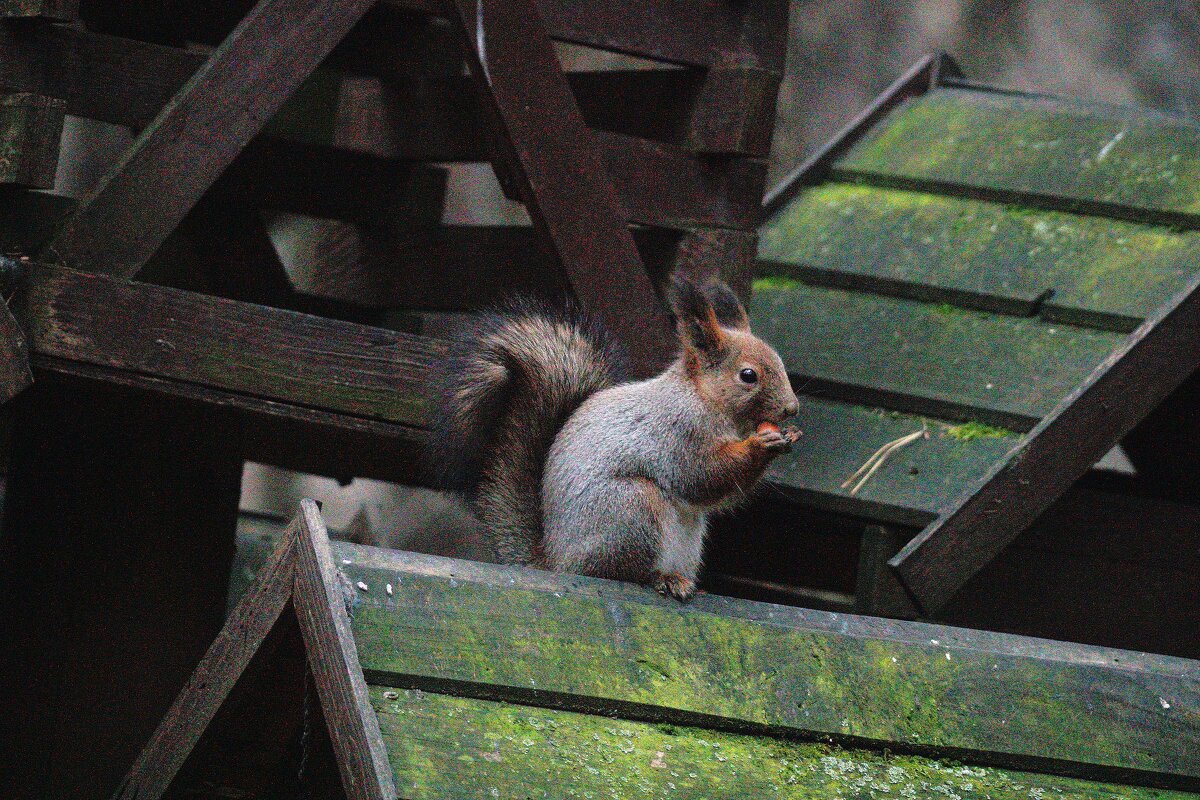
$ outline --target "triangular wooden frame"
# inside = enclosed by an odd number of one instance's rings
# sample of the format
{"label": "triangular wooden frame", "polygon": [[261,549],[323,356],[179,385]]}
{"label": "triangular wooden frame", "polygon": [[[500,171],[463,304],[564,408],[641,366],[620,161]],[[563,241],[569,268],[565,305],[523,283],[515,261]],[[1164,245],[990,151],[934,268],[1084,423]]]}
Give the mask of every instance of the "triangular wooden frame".
{"label": "triangular wooden frame", "polygon": [[351,634],[342,579],[332,557],[327,531],[316,503],[306,499],[266,565],[229,616],[223,628],[120,785],[114,798],[146,800],[164,796],[269,635],[293,613],[303,638],[306,658],[339,767],[343,790],[348,800],[394,800],[396,791],[377,720],[367,697],[367,689]]}

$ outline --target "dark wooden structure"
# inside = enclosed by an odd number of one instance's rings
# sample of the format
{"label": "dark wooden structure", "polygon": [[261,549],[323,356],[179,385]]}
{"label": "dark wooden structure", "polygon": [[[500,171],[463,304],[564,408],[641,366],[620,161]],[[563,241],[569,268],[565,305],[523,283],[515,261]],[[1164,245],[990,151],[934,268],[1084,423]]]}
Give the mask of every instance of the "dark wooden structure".
{"label": "dark wooden structure", "polygon": [[[1077,584],[1085,562],[1097,570],[1092,592],[1063,598],[1134,631],[1144,622],[1195,654],[1171,629],[1195,627],[1200,609],[1193,596],[1196,500],[1182,455],[1195,459],[1192,415],[1185,413],[1200,355],[1200,226],[1192,165],[1200,155],[1200,129],[1194,121],[1131,109],[1084,104],[972,85],[944,55],[924,59],[768,198],[752,317],[759,331],[779,344],[798,390],[807,395],[804,440],[771,476],[792,503],[856,520],[863,537],[855,608],[896,616],[934,615],[974,624],[1003,624],[987,605],[1005,608],[1012,624],[1044,602],[1072,615],[1053,600],[1057,580]],[[985,572],[987,589],[968,582],[1014,543],[1059,553],[1044,562],[1046,574],[1005,590],[1001,571],[1013,579],[1018,556],[1005,556],[999,572]],[[1109,449],[1123,442],[1138,476],[1100,478],[1089,470]],[[1093,558],[1124,561],[1122,610],[1101,612],[1113,587]],[[882,445],[913,433],[867,478],[843,482]],[[1023,606],[1011,602],[1021,591],[1038,598]],[[1095,528],[1121,533],[1093,539]]]}
{"label": "dark wooden structure", "polygon": [[[0,308],[0,400],[22,393],[5,407],[6,496],[0,554],[0,793],[7,797],[107,797],[222,625],[243,462],[253,460],[326,475],[415,482],[424,435],[427,367],[444,352],[413,314],[474,309],[517,286],[550,295],[573,294],[617,330],[641,371],[650,372],[666,357],[667,320],[655,288],[670,271],[718,272],[748,292],[777,87],[783,67],[787,4],[620,2],[365,0],[220,0],[203,3],[20,0],[0,3],[0,240],[5,308]],[[131,128],[133,143],[95,188],[80,198],[53,194],[59,138],[67,115]],[[525,205],[531,225],[502,227],[443,225],[448,162],[488,162],[508,195]],[[337,222],[336,235],[306,245],[322,259],[304,286],[292,281],[268,232],[269,215],[283,212]],[[641,58],[636,69],[564,73],[556,48],[563,42]]]}
{"label": "dark wooden structure", "polygon": [[249,547],[242,556],[262,565],[223,630],[122,784],[119,798],[266,796],[281,789],[357,798],[648,796],[1064,798],[1186,798],[1200,788],[1200,664],[1193,661],[906,622],[894,622],[705,596],[687,607],[627,584],[347,545],[329,545],[316,505],[306,500],[297,518],[262,560]]}

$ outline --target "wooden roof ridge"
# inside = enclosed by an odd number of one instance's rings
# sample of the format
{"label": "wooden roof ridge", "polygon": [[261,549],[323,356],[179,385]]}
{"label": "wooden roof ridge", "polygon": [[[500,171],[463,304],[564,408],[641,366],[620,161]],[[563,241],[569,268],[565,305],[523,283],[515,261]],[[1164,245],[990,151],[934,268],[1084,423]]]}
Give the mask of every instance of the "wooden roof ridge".
{"label": "wooden roof ridge", "polygon": [[[1176,281],[1177,290],[1151,312],[1126,324],[1123,317],[1076,313],[1053,308],[1053,297],[1045,293],[1030,298],[1034,315],[1117,331],[1132,331],[1069,392],[1064,396],[979,480],[961,490],[889,563],[924,612],[934,613],[1071,485],[1185,381],[1200,364],[1200,274],[1188,274]],[[949,58],[935,53],[918,62],[837,135],[768,194],[764,208],[776,215],[805,189],[829,181],[883,192],[892,187],[921,191],[927,196],[979,198],[995,204],[1020,203],[1039,209],[1187,228],[1200,227],[1200,216],[1187,206],[1137,206],[1109,199],[1102,184],[1090,185],[1076,197],[1059,196],[1057,189],[1009,189],[997,180],[985,186],[972,184],[968,168],[960,181],[944,177],[951,168],[934,161],[920,178],[894,178],[855,165],[883,155],[864,156],[861,144],[882,129],[889,114],[904,104],[940,88],[987,93],[987,88],[965,83]],[[882,277],[878,286],[857,282],[856,291],[879,291],[891,297],[917,297],[929,303],[952,296],[941,288],[928,295]],[[996,91],[996,103],[1010,97],[1015,102],[1050,103],[1049,97]],[[970,308],[982,308],[977,299],[965,294],[950,300]],[[1121,132],[1100,151],[1105,155],[1125,136]],[[1127,110],[1120,119],[1137,120],[1135,112]]]}
{"label": "wooden roof ridge", "polygon": [[315,501],[303,500],[299,512],[253,584],[230,614],[227,622],[121,784],[114,798],[146,800],[163,796],[261,648],[286,615],[295,616],[306,647],[307,664],[340,768],[343,789],[348,800],[395,800],[396,791],[377,720],[367,700],[367,688],[352,639],[347,608],[348,597],[337,566],[333,562],[327,531]]}

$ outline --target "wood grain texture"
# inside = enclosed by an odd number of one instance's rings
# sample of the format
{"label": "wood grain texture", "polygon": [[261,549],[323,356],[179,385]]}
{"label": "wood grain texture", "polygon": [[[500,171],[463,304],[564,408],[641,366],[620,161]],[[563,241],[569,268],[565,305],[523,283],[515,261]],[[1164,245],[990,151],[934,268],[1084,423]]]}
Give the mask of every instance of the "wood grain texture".
{"label": "wood grain texture", "polygon": [[223,170],[370,6],[370,0],[262,0],[172,99],[83,205],[47,250],[64,263],[128,278],[134,276]]}
{"label": "wood grain texture", "polygon": [[37,264],[20,298],[18,315],[26,327],[32,351],[40,357],[90,365],[231,392],[250,398],[348,414],[370,420],[413,425],[424,424],[426,398],[418,392],[426,383],[428,365],[444,354],[444,344],[405,334],[145,284],[136,284]]}
{"label": "wood grain texture", "polygon": [[767,70],[737,66],[715,65],[708,70],[691,118],[687,135],[688,148],[697,153],[724,155],[748,155],[762,157],[769,155],[775,115],[775,102],[780,82],[780,74]]}
{"label": "wood grain texture", "polygon": [[303,500],[295,537],[296,561],[294,603],[308,655],[308,661],[341,774],[343,788],[348,800],[394,800],[397,794],[378,722],[371,708],[347,612],[343,581],[332,555],[327,531],[316,504],[310,500]]}
{"label": "wood grain texture", "polygon": [[581,796],[667,798],[689,797],[854,798],[861,800],[886,800],[897,797],[949,797],[965,800],[1025,800],[1031,797],[1052,797],[1067,800],[1185,800],[1196,795],[949,763],[919,758],[678,726],[667,726],[419,692],[398,691],[396,700],[385,696],[386,686],[370,690],[399,784],[405,787],[405,797],[421,800],[437,798],[536,797],[561,798]]}
{"label": "wood grain texture", "polygon": [[1014,537],[1190,375],[1200,361],[1200,277],[1193,277],[1186,288],[1129,336],[1038,424],[1004,464],[998,465],[983,484],[965,493],[952,509],[907,545],[890,563],[927,612],[944,604],[972,575],[1012,541]]}
{"label": "wood grain texture", "polygon": [[0,404],[7,402],[29,386],[33,379],[29,364],[29,354],[28,347],[24,334],[7,306],[0,302]]}
{"label": "wood grain texture", "polygon": [[1128,332],[1172,297],[1200,263],[1200,233],[1061,212],[1035,210],[926,193],[833,183],[807,189],[772,218],[762,229],[761,274],[787,275],[818,283],[1024,316],[1040,313],[1052,319]]}
{"label": "wood grain texture", "polygon": [[749,313],[756,333],[778,349],[798,389],[826,397],[951,418],[983,421],[1017,430],[1027,430],[1066,397],[1125,339],[1122,335],[829,288],[766,280],[757,282]]}
{"label": "wood grain texture", "polygon": [[457,0],[454,24],[461,28],[472,72],[496,130],[499,161],[518,172],[514,175],[523,201],[545,242],[556,254],[578,300],[622,342],[639,377],[657,373],[673,352],[668,320],[624,222],[628,217],[607,174],[596,138],[586,126],[532,0],[483,0],[479,3]]}
{"label": "wood grain texture", "polygon": [[28,93],[0,94],[0,183],[36,189],[48,189],[53,187],[57,168],[60,141],[66,106],[61,99]]}
{"label": "wood grain texture", "polygon": [[297,519],[291,525],[254,581],[230,614],[222,630],[121,784],[115,796],[119,800],[144,800],[163,796],[239,679],[290,603],[293,591],[296,534],[299,524]]}
{"label": "wood grain texture", "polygon": [[952,628],[826,613],[705,596],[684,607],[637,586],[593,579],[342,545],[336,551],[350,580],[368,586],[356,592],[353,628],[361,662],[372,683],[678,724],[840,737],[878,747],[937,753],[976,762],[1190,787],[1200,787],[1200,666],[1187,660]]}
{"label": "wood grain texture", "polygon": [[835,174],[960,192],[971,189],[1005,198],[1024,198],[1033,205],[1083,208],[1113,216],[1194,227],[1200,225],[1200,205],[1195,188],[1200,179],[1200,126],[1187,119],[1145,110],[1075,103],[1050,98],[952,88],[941,88],[907,102],[836,163]]}

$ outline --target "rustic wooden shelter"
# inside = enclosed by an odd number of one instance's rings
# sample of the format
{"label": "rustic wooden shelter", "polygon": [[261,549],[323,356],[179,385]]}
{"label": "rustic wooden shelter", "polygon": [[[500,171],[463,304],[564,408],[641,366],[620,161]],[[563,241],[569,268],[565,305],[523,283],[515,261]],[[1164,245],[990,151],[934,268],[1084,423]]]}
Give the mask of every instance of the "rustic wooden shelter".
{"label": "rustic wooden shelter", "polygon": [[[1082,103],[973,85],[946,56],[931,56],[914,67],[836,138],[799,168],[768,198],[752,317],[758,330],[779,345],[798,390],[806,396],[804,440],[771,476],[793,505],[856,520],[863,538],[856,603],[843,606],[896,616],[934,615],[973,624],[1046,625],[1047,616],[1073,616],[1067,604],[1132,629],[1155,628],[1161,646],[1195,654],[1194,638],[1174,635],[1200,621],[1194,590],[1198,539],[1191,462],[1196,457],[1195,414],[1188,412],[1200,356],[1200,241],[1195,164],[1200,155],[1200,127],[1191,120],[1140,110]],[[967,583],[1020,536],[1019,544],[1050,553],[1040,570],[1020,572],[1021,553],[1005,555],[1005,573],[984,585]],[[1137,469],[1136,476],[1096,475],[1090,467],[1120,443]],[[869,477],[846,481],[880,446],[910,434]],[[1079,595],[1080,578],[1093,567],[1095,586]],[[1126,565],[1120,572],[1088,560],[1097,557]]]}
{"label": "rustic wooden shelter", "polygon": [[316,505],[306,500],[187,685],[121,785],[119,798],[282,796],[369,798],[716,796],[792,797],[1129,798],[1184,799],[1200,788],[1200,668],[1195,661],[922,624],[857,617],[706,596],[687,607],[627,584],[347,545],[330,545]]}
{"label": "rustic wooden shelter", "polygon": [[[511,288],[575,296],[619,333],[640,371],[651,372],[666,358],[667,319],[655,286],[670,270],[719,271],[747,292],[787,26],[784,0],[753,3],[396,0],[216,0],[204,3],[18,0],[0,3],[0,271],[8,307],[0,312],[0,377],[8,439],[0,591],[0,794],[15,797],[102,797],[108,795],[222,626],[243,463],[252,460],[325,475],[415,482],[423,436],[427,367],[445,351],[415,313],[473,309]],[[90,192],[72,198],[52,193],[62,127],[68,116],[128,127],[136,134],[126,152]],[[525,205],[531,225],[504,227],[443,225],[448,162],[490,162],[505,192]],[[266,213],[286,212],[343,223],[337,236],[308,244],[323,260],[302,287],[289,277],[267,229]],[[556,48],[563,43],[626,54],[637,68],[565,73]]]}

